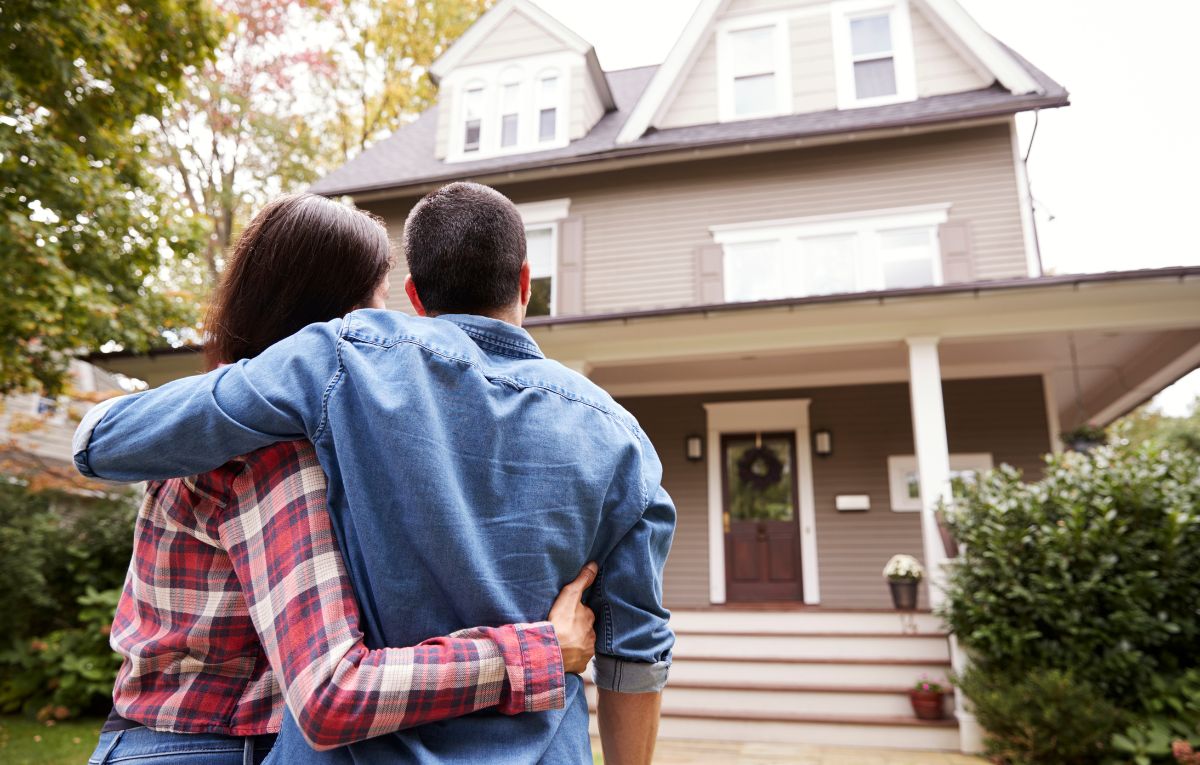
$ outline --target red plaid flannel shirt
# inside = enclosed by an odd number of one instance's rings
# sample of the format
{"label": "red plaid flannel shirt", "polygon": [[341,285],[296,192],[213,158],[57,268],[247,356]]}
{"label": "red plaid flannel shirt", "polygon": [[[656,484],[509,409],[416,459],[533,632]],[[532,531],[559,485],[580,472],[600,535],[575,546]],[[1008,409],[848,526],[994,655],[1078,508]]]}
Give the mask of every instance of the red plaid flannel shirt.
{"label": "red plaid flannel shirt", "polygon": [[310,443],[294,442],[267,447],[199,477],[151,483],[138,518],[134,555],[112,629],[111,644],[125,658],[114,689],[115,710],[124,717],[157,730],[253,735],[279,731],[285,700],[310,743],[319,750],[495,706],[506,714],[562,708],[565,699],[563,667],[554,628],[547,622],[465,630],[409,648],[366,649],[359,627],[359,612],[326,509],[326,481]]}

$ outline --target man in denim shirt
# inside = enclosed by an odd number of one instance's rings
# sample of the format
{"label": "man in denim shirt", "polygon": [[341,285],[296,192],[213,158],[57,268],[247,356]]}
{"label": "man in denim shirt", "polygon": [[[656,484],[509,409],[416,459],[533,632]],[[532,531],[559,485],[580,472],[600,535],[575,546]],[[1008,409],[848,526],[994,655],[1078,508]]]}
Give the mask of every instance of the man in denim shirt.
{"label": "man in denim shirt", "polygon": [[[405,288],[422,319],[390,311],[364,310],[306,329],[251,359],[95,408],[76,435],[75,463],[85,475],[130,482],[195,474],[277,441],[310,438],[329,478],[329,508],[362,611],[368,646],[408,645],[467,626],[541,620],[544,606],[591,559],[602,566],[588,601],[596,613],[599,722],[608,762],[649,763],[674,639],[662,601],[662,571],[674,531],[675,507],[661,485],[661,463],[635,419],[589,380],[544,357],[521,324],[531,293],[523,224],[512,202],[487,187],[459,183],[429,194],[410,214],[404,235],[411,274]],[[568,675],[562,710],[509,717],[490,712],[412,729],[321,754],[308,750],[292,722],[285,726],[272,762],[591,763],[587,705],[580,678]]]}

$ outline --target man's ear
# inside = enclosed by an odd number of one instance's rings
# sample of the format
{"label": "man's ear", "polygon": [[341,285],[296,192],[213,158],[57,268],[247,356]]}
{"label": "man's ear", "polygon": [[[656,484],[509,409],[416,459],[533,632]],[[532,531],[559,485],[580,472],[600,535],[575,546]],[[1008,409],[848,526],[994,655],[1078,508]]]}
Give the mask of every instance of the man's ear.
{"label": "man's ear", "polygon": [[525,260],[520,273],[520,303],[523,309],[527,307],[531,298],[531,273],[529,261]]}
{"label": "man's ear", "polygon": [[412,306],[418,315],[423,317],[427,315],[426,311],[418,294],[415,283],[410,275],[406,275],[404,283],[404,288]]}

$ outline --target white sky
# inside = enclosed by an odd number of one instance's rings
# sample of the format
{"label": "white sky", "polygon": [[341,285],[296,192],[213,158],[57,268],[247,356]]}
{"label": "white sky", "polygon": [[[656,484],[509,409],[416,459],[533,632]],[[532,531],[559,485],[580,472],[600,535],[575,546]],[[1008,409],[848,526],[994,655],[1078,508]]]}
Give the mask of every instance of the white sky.
{"label": "white sky", "polygon": [[[1200,27],[1200,3],[1195,0],[1139,0],[1135,7],[1124,0],[959,0],[984,27],[1068,88],[1073,105],[1042,113],[1028,169],[1038,205],[1038,225],[1044,264],[1050,272],[1075,273],[1200,264],[1200,235],[1194,222],[1200,218],[1200,102],[1195,98],[1196,29]],[[592,43],[605,70],[662,63],[698,0],[533,0]],[[1156,403],[1167,412],[1180,415],[1200,392],[1200,370],[1161,394]],[[1020,118],[1023,146],[1027,146],[1034,118],[1026,114]]]}

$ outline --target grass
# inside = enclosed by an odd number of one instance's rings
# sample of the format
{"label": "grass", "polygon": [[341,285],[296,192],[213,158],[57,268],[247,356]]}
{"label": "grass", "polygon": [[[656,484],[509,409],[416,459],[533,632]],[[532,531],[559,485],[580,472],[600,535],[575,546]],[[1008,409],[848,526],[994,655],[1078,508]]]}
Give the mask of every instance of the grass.
{"label": "grass", "polygon": [[95,747],[102,719],[86,719],[61,722],[49,725],[21,717],[5,716],[0,718],[0,761],[7,765],[83,765]]}

